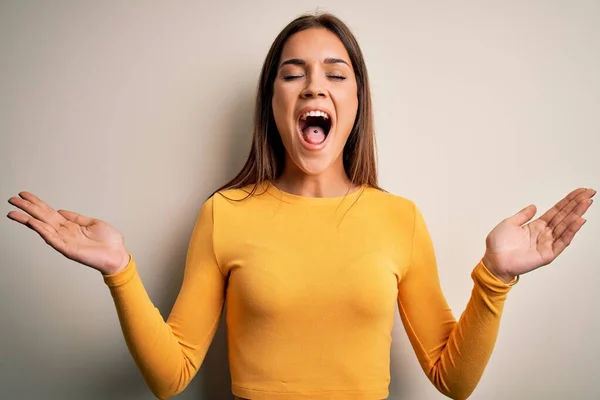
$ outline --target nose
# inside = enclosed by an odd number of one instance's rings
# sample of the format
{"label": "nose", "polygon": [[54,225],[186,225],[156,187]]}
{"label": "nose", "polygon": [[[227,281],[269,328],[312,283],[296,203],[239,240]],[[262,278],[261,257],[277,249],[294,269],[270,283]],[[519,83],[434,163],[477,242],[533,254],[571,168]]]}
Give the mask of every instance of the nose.
{"label": "nose", "polygon": [[306,99],[325,98],[327,97],[327,93],[320,81],[313,79],[309,79],[308,84],[301,93],[301,98]]}

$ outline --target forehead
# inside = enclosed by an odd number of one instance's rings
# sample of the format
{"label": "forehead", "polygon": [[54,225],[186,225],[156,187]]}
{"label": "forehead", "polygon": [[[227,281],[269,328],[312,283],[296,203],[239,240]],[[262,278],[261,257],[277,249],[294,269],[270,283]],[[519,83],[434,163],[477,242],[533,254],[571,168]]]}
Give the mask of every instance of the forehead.
{"label": "forehead", "polygon": [[349,55],[345,47],[341,41],[335,34],[324,28],[311,28],[306,30],[296,33],[287,40],[284,46],[281,56],[281,61],[292,58],[299,58],[307,61],[321,61],[326,58],[335,57],[344,59],[350,63]]}

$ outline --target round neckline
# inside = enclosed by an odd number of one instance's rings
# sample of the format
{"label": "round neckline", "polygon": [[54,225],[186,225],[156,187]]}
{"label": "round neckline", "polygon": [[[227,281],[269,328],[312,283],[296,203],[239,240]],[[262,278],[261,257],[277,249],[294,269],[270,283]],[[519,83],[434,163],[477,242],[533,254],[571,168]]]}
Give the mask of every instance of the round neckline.
{"label": "round neckline", "polygon": [[353,191],[343,195],[330,197],[316,197],[304,196],[295,194],[281,190],[270,181],[265,182],[266,188],[265,192],[278,200],[290,203],[312,205],[338,205],[342,202],[347,200],[354,201],[367,189],[367,185],[362,185]]}

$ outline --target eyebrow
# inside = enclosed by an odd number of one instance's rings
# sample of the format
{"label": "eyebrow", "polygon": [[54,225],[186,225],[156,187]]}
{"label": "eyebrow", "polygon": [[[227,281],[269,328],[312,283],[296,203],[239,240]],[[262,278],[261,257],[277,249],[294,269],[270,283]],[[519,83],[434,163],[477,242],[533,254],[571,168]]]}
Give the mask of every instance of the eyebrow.
{"label": "eyebrow", "polygon": [[[285,61],[280,64],[279,68],[281,68],[286,65],[293,65],[304,66],[306,65],[306,61],[302,59],[297,58],[293,58]],[[351,66],[344,60],[339,58],[329,57],[322,61],[326,64],[333,64],[342,63],[348,66]]]}

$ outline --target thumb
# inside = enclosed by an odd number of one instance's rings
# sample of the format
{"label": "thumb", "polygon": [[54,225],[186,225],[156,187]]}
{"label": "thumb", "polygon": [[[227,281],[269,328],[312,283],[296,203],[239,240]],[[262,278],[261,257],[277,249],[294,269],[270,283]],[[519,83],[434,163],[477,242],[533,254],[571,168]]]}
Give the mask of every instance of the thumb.
{"label": "thumb", "polygon": [[534,216],[536,214],[537,210],[536,206],[532,204],[524,208],[509,218],[509,221],[514,224],[520,226],[526,223],[531,220]]}

